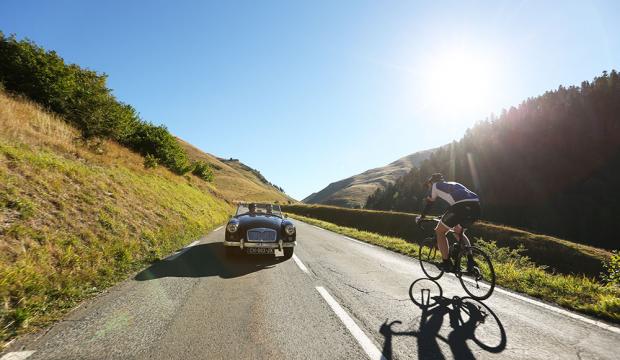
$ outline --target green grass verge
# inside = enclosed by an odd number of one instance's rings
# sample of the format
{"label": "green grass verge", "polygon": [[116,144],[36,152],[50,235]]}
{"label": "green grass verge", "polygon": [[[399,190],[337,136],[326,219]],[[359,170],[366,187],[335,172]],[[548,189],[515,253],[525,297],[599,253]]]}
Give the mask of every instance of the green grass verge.
{"label": "green grass verge", "polygon": [[[620,288],[613,285],[604,285],[591,278],[585,276],[558,274],[551,274],[535,264],[527,257],[523,255],[524,249],[511,249],[504,247],[498,247],[495,242],[486,241],[481,238],[475,238],[474,242],[478,246],[483,248],[492,258],[497,276],[497,284],[505,288],[529,295],[561,306],[566,308],[590,315],[616,323],[620,323]],[[418,249],[417,245],[396,237],[392,237],[348,227],[337,225],[324,221],[289,213],[290,217],[319,227],[413,257],[417,257]]]}

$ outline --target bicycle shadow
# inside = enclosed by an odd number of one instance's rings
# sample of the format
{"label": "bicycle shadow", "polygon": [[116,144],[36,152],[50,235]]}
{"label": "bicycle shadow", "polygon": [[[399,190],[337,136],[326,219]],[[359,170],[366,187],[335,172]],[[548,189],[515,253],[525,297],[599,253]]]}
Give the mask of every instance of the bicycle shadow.
{"label": "bicycle shadow", "polygon": [[[486,305],[472,298],[455,296],[451,299],[444,297],[442,288],[436,281],[425,278],[421,278],[412,283],[409,290],[410,299],[422,310],[419,327],[413,331],[414,325],[403,331],[396,331],[393,327],[404,324],[399,319],[388,323],[387,320],[382,324],[379,331],[385,338],[383,349],[383,354],[386,359],[392,359],[392,342],[394,336],[412,336],[417,338],[417,351],[419,359],[445,359],[440,344],[440,340],[449,346],[452,356],[456,359],[476,359],[468,344],[470,340],[483,350],[492,353],[500,353],[506,348],[507,336],[503,325],[495,313]],[[448,318],[451,330],[447,336],[440,334],[446,314]]]}

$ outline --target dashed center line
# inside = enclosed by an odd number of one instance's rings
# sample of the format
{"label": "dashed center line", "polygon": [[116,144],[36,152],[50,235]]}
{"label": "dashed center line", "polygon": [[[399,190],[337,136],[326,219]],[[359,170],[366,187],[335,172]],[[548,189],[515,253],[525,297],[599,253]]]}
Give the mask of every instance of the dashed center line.
{"label": "dashed center line", "polygon": [[377,360],[387,360],[378,349],[375,345],[348,314],[329,293],[324,287],[318,286],[316,288],[321,295],[350,332],[366,353],[370,359]]}
{"label": "dashed center line", "polygon": [[[323,286],[317,286],[316,289],[356,340],[371,360],[387,360],[370,339],[348,314],[330,294]],[[294,253],[292,257],[298,267],[309,276],[309,270],[297,256]]]}
{"label": "dashed center line", "polygon": [[213,232],[216,232],[223,228],[223,226],[221,226],[213,230]]}
{"label": "dashed center line", "polygon": [[19,351],[17,352],[10,352],[1,357],[0,360],[23,360],[31,356],[35,351]]}
{"label": "dashed center line", "polygon": [[305,273],[309,275],[309,270],[297,256],[298,255],[293,254],[292,258],[299,268]]}

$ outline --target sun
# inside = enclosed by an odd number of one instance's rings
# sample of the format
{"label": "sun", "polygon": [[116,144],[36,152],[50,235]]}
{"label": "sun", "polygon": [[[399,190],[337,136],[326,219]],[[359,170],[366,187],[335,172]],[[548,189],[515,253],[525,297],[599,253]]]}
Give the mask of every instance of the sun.
{"label": "sun", "polygon": [[494,80],[497,71],[495,62],[490,58],[475,51],[455,50],[441,53],[431,57],[425,66],[424,87],[425,101],[427,106],[442,114],[455,114],[482,111],[492,111],[484,107],[489,105],[489,100],[493,95]]}

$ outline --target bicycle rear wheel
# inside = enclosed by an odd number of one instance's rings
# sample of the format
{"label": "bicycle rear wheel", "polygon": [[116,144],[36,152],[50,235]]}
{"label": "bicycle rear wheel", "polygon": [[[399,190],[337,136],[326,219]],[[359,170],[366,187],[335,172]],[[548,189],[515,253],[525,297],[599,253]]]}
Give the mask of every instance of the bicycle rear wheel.
{"label": "bicycle rear wheel", "polygon": [[457,263],[457,272],[462,286],[468,295],[477,300],[483,300],[490,297],[495,287],[496,278],[493,266],[489,256],[483,251],[475,247],[470,248],[474,266],[468,269],[468,265],[467,250],[462,252]]}
{"label": "bicycle rear wheel", "polygon": [[436,244],[436,240],[433,238],[428,238],[423,240],[420,244],[419,252],[419,256],[420,263],[422,270],[427,277],[432,280],[437,280],[442,276],[444,271],[439,267],[442,261],[441,254],[438,250]]}

